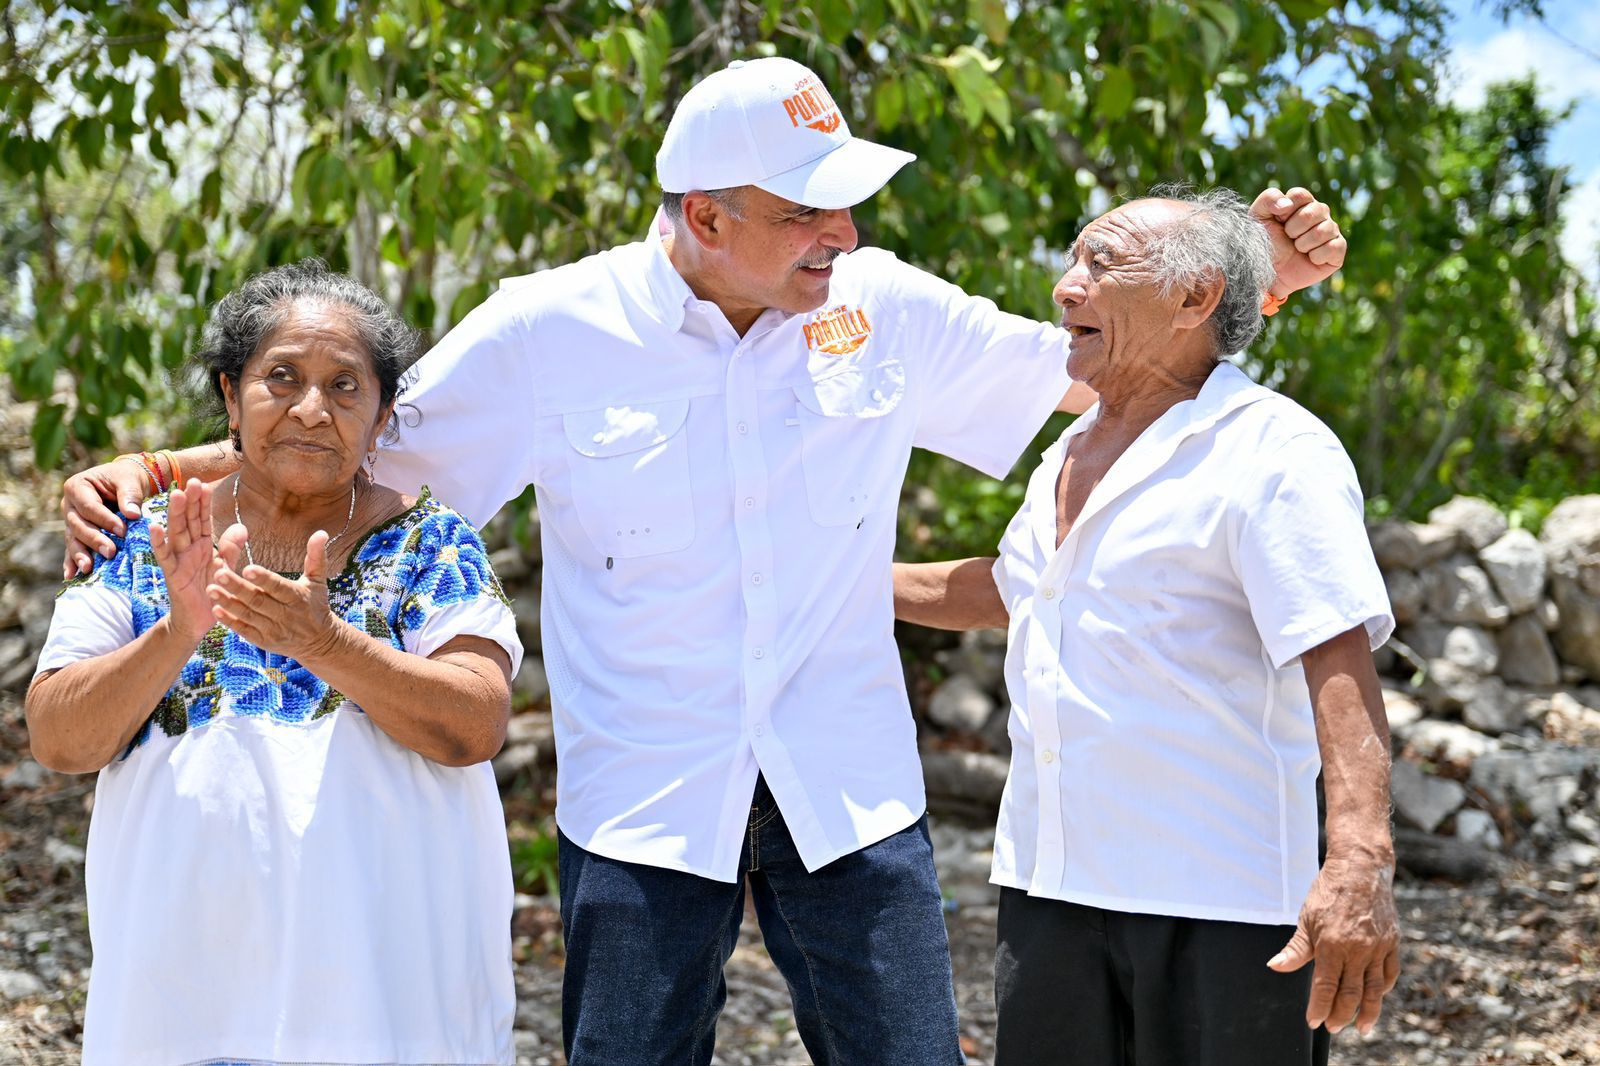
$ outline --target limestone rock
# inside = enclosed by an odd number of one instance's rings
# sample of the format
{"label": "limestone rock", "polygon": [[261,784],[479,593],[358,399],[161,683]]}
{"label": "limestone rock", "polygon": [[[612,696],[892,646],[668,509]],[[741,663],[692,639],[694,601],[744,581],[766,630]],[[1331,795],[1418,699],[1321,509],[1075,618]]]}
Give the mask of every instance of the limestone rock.
{"label": "limestone rock", "polygon": [[1477,497],[1459,496],[1447,503],[1433,509],[1429,515],[1429,524],[1457,530],[1462,539],[1476,549],[1481,550],[1501,537],[1508,528],[1507,519],[1491,502]]}
{"label": "limestone rock", "polygon": [[1560,666],[1546,631],[1533,614],[1526,614],[1515,618],[1498,634],[1499,674],[1507,683],[1537,687],[1553,686],[1560,683]]}
{"label": "limestone rock", "polygon": [[1600,494],[1570,497],[1558,504],[1550,513],[1543,524],[1540,539],[1552,563],[1558,563],[1584,556],[1600,554]]}
{"label": "limestone rock", "polygon": [[1464,809],[1457,812],[1455,823],[1455,836],[1461,841],[1478,845],[1491,850],[1499,850],[1503,845],[1503,838],[1493,817],[1487,812],[1475,809]]}
{"label": "limestone rock", "polygon": [[1425,832],[1432,832],[1462,805],[1466,796],[1465,789],[1457,782],[1428,774],[1415,764],[1405,760],[1398,760],[1393,764],[1391,776],[1391,796],[1396,813],[1408,823]]}
{"label": "limestone rock", "polygon": [[1388,724],[1392,731],[1403,731],[1422,719],[1424,713],[1421,704],[1410,696],[1394,689],[1384,688],[1382,694]]}
{"label": "limestone rock", "polygon": [[1551,854],[1551,863],[1560,868],[1578,871],[1589,871],[1600,865],[1600,846],[1587,843],[1574,841],[1559,846]]}
{"label": "limestone rock", "polygon": [[1003,688],[1003,669],[1006,646],[1005,630],[987,629],[962,632],[957,647],[940,651],[935,654],[935,659],[949,675],[966,674],[983,689],[990,692],[1000,692]]}
{"label": "limestone rock", "polygon": [[45,985],[38,977],[25,971],[15,970],[0,970],[0,999],[13,1000],[25,999],[42,994],[45,990]]}
{"label": "limestone rock", "polygon": [[1510,612],[1493,587],[1486,572],[1466,556],[1454,556],[1428,568],[1422,575],[1428,594],[1428,610],[1441,621],[1453,623],[1473,623],[1497,626],[1509,619]]}
{"label": "limestone rock", "polygon": [[1507,532],[1480,552],[1480,559],[1509,610],[1515,615],[1535,609],[1541,600],[1546,576],[1546,562],[1544,549],[1536,538],[1526,530],[1516,529]]}
{"label": "limestone rock", "polygon": [[1580,791],[1580,777],[1587,771],[1600,769],[1600,753],[1548,747],[1531,751],[1503,750],[1484,753],[1473,762],[1470,775],[1471,784],[1498,803],[1516,808],[1524,808],[1533,823],[1561,825],[1565,808]]}
{"label": "limestone rock", "polygon": [[1476,761],[1500,748],[1500,744],[1495,739],[1459,723],[1425,718],[1409,729],[1406,735],[1406,749],[1418,758],[1462,768],[1475,765]]}
{"label": "limestone rock", "polygon": [[1398,624],[1405,625],[1416,621],[1422,617],[1427,599],[1427,589],[1418,575],[1409,570],[1385,571],[1383,575],[1392,611]]}
{"label": "limestone rock", "polygon": [[1482,732],[1494,735],[1517,731],[1529,724],[1529,716],[1526,701],[1510,693],[1499,678],[1491,677],[1483,680],[1463,706],[1462,715],[1466,724]]}
{"label": "limestone rock", "polygon": [[535,654],[525,654],[517,674],[513,680],[513,694],[522,703],[540,703],[549,698],[549,685],[542,659]]}
{"label": "limestone rock", "polygon": [[1559,626],[1561,621],[1560,610],[1553,601],[1548,599],[1541,601],[1533,613],[1543,627],[1547,632],[1556,630]]}
{"label": "limestone rock", "polygon": [[1584,591],[1573,577],[1558,573],[1551,578],[1552,597],[1561,614],[1561,624],[1553,633],[1556,649],[1564,662],[1583,671],[1590,677],[1600,678],[1600,599]]}
{"label": "limestone rock", "polygon": [[1375,560],[1383,571],[1411,570],[1420,565],[1422,556],[1422,545],[1410,524],[1399,520],[1384,520],[1375,523],[1367,529]]}
{"label": "limestone rock", "polygon": [[1474,625],[1450,625],[1433,622],[1420,622],[1405,631],[1405,642],[1420,655],[1429,660],[1445,660],[1478,676],[1484,676],[1494,673],[1499,663],[1499,651],[1495,638],[1482,628]]}
{"label": "limestone rock", "polygon": [[38,582],[60,584],[64,545],[60,522],[51,524],[36,526],[14,542],[5,559],[5,571]]}
{"label": "limestone rock", "polygon": [[929,807],[936,812],[957,816],[993,820],[998,810],[1009,767],[1008,760],[986,753],[950,751],[923,751],[921,758]]}
{"label": "limestone rock", "polygon": [[1543,730],[1546,739],[1577,747],[1600,747],[1600,710],[1582,703],[1567,693],[1558,691],[1550,699],[1550,707],[1543,720]]}
{"label": "limestone rock", "polygon": [[995,711],[995,700],[968,674],[957,674],[950,677],[933,693],[927,708],[928,718],[944,729],[972,733],[980,731]]}
{"label": "limestone rock", "polygon": [[1459,530],[1453,527],[1429,523],[1427,524],[1412,524],[1410,528],[1418,543],[1419,549],[1417,568],[1420,569],[1444,559],[1455,553],[1463,545]]}
{"label": "limestone rock", "polygon": [[1447,659],[1437,658],[1426,661],[1422,683],[1417,694],[1434,715],[1446,715],[1459,712],[1476,692],[1480,675]]}

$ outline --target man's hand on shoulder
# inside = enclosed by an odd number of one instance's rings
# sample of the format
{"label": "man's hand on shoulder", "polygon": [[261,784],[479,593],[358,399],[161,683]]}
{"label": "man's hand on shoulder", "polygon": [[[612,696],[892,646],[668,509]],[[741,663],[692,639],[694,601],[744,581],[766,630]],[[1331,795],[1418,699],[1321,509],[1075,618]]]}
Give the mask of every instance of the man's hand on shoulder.
{"label": "man's hand on shoulder", "polygon": [[1259,194],[1251,205],[1251,214],[1265,225],[1271,238],[1276,279],[1270,290],[1274,296],[1281,298],[1322,281],[1343,266],[1348,246],[1338,224],[1331,219],[1329,208],[1303,187],[1293,187],[1286,192],[1271,186]]}
{"label": "man's hand on shoulder", "polygon": [[[130,520],[139,517],[141,503],[149,493],[148,478],[136,463],[115,460],[72,475],[63,484],[61,506],[65,524],[64,580],[92,569],[91,553],[97,552],[109,559],[115,554],[115,546],[104,530],[120,536],[126,531],[125,519]],[[109,508],[113,503],[120,511],[120,515]]]}

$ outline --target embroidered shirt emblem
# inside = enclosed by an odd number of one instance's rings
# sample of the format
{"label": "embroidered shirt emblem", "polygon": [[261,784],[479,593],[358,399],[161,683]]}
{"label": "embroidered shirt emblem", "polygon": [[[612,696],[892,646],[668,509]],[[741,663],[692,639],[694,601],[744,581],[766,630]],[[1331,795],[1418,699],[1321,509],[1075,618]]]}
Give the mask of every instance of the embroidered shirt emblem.
{"label": "embroidered shirt emblem", "polygon": [[842,123],[842,118],[829,92],[816,78],[807,76],[797,84],[795,94],[782,101],[785,111],[795,129],[803,126],[825,134],[832,134]]}
{"label": "embroidered shirt emblem", "polygon": [[850,355],[860,349],[870,337],[872,327],[862,309],[839,306],[818,313],[813,320],[803,325],[803,332],[809,351],[834,356]]}

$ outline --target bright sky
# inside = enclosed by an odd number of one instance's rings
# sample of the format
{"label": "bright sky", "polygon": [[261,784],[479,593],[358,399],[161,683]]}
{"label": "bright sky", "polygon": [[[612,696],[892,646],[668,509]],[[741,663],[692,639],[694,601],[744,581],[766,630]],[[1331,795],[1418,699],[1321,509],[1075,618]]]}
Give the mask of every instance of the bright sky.
{"label": "bright sky", "polygon": [[1448,0],[1456,19],[1451,32],[1453,47],[1448,91],[1464,105],[1482,102],[1486,84],[1534,72],[1544,104],[1553,107],[1575,102],[1577,106],[1571,118],[1557,129],[1550,143],[1551,162],[1570,167],[1569,179],[1576,187],[1570,195],[1563,245],[1569,259],[1583,268],[1590,278],[1600,282],[1600,148],[1600,5],[1591,0],[1546,0],[1544,24],[1519,16],[1504,24],[1479,0]]}

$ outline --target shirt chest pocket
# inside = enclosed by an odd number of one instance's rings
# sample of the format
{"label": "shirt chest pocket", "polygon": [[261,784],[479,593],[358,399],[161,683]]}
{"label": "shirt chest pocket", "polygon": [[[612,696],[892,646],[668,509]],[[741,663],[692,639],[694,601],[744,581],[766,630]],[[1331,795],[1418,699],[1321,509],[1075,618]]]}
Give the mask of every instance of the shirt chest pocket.
{"label": "shirt chest pocket", "polygon": [[893,360],[866,366],[853,366],[795,386],[796,418],[802,439],[802,463],[810,512],[817,523],[824,526],[857,525],[868,514],[896,507],[909,453],[910,432],[904,421],[905,371],[901,362]]}
{"label": "shirt chest pocket", "polygon": [[613,406],[561,415],[567,441],[573,507],[584,530],[597,550],[608,557],[629,558],[681,550],[693,543],[695,527],[686,423],[690,402],[686,399]]}

